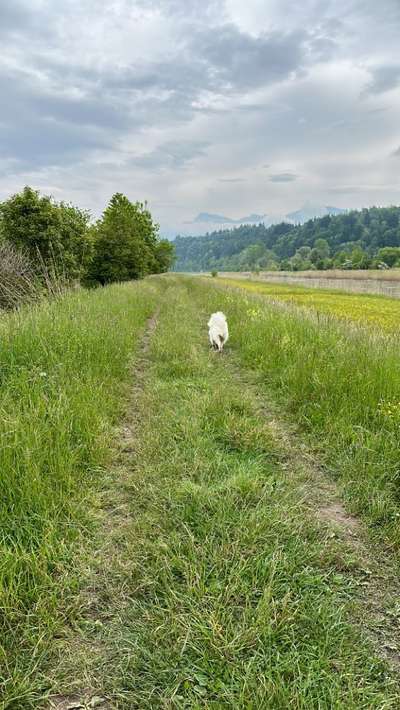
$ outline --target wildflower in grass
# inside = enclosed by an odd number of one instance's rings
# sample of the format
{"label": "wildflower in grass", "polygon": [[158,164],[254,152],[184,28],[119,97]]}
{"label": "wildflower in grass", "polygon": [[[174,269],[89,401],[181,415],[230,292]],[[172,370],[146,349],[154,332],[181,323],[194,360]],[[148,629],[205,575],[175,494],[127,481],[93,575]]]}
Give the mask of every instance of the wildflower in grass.
{"label": "wildflower in grass", "polygon": [[390,400],[381,400],[378,404],[378,412],[380,416],[388,422],[390,422],[396,425],[400,425],[400,401]]}
{"label": "wildflower in grass", "polygon": [[252,320],[256,320],[261,314],[261,313],[260,309],[254,307],[252,308],[247,309],[247,313],[248,317]]}
{"label": "wildflower in grass", "polygon": [[[221,283],[243,289],[248,292],[264,295],[273,301],[288,302],[294,305],[310,308],[319,312],[334,316],[347,321],[358,322],[363,325],[371,326],[388,331],[397,331],[400,325],[400,311],[396,299],[386,297],[361,294],[344,294],[340,292],[333,292],[326,289],[313,289],[285,284],[258,283],[235,279],[222,279]],[[244,301],[247,306],[251,306],[251,301],[245,297]]]}

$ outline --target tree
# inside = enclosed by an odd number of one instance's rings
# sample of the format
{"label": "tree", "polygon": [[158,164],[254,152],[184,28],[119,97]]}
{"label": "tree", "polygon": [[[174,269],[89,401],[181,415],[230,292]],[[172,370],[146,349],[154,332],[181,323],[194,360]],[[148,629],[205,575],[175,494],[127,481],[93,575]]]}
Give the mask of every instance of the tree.
{"label": "tree", "polygon": [[298,253],[303,260],[309,261],[310,259],[311,251],[311,247],[307,246],[303,246],[298,249],[296,253]]}
{"label": "tree", "polygon": [[377,253],[377,257],[378,261],[383,262],[388,266],[392,267],[400,263],[400,247],[388,247],[390,246],[379,249]]}
{"label": "tree", "polygon": [[371,260],[367,253],[360,247],[356,247],[351,254],[351,261],[354,269],[368,269],[370,265]]}
{"label": "tree", "polygon": [[174,245],[168,240],[164,239],[159,241],[156,245],[155,250],[155,258],[156,264],[155,273],[163,273],[168,271],[171,267],[174,262],[175,258],[175,252]]}
{"label": "tree", "polygon": [[51,267],[55,266],[68,278],[79,278],[84,271],[91,254],[91,245],[88,228],[89,220],[89,213],[64,202],[58,203],[48,196],[40,196],[39,192],[29,187],[25,187],[22,192],[14,195],[0,205],[0,232],[3,239],[21,249],[31,257],[33,263],[38,265],[38,261],[43,261],[46,266]]}
{"label": "tree", "polygon": [[314,243],[314,247],[313,251],[315,250],[318,254],[321,259],[325,259],[329,257],[330,255],[330,248],[329,244],[327,240],[322,238],[318,238],[320,239],[316,239]]}
{"label": "tree", "polygon": [[94,256],[88,270],[88,281],[92,283],[99,283],[103,285],[107,283],[137,279],[157,270],[157,259],[156,254],[158,229],[145,205],[139,202],[133,203],[121,193],[116,193],[112,198],[102,217],[97,223],[95,227]]}

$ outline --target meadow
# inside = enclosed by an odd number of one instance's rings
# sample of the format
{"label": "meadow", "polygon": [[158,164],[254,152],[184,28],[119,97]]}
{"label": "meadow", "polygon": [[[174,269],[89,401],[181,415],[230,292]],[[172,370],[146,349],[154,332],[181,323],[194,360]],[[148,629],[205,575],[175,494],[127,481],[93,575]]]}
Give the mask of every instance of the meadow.
{"label": "meadow", "polygon": [[[400,411],[399,341],[397,335],[363,326],[354,327],[330,314],[315,318],[306,310],[210,279],[164,276],[89,292],[81,291],[5,317],[2,322],[2,545],[2,707],[19,709],[80,707],[145,708],[397,708],[399,693],[398,571],[400,538],[398,482]],[[209,313],[220,308],[227,314],[231,337],[222,357],[208,349],[206,324]]]}
{"label": "meadow", "polygon": [[396,332],[400,326],[400,304],[398,300],[382,296],[367,294],[360,295],[328,289],[317,289],[294,285],[275,283],[263,283],[241,279],[218,277],[219,282],[228,286],[235,286],[255,294],[262,294],[272,299],[290,303],[312,309],[320,313],[333,315],[338,318],[359,323],[363,325],[369,325],[390,332]]}
{"label": "meadow", "polygon": [[155,288],[149,284],[117,286],[90,292],[81,291],[3,316],[0,322],[0,362],[1,384],[0,425],[0,513],[1,547],[0,585],[1,595],[1,636],[0,671],[2,696],[8,699],[4,707],[27,707],[26,693],[37,665],[46,655],[48,641],[63,617],[65,601],[78,583],[73,571],[73,559],[93,522],[89,504],[91,489],[99,484],[101,469],[107,462],[112,427],[122,412],[124,388],[130,377],[129,364],[138,337],[157,300]]}

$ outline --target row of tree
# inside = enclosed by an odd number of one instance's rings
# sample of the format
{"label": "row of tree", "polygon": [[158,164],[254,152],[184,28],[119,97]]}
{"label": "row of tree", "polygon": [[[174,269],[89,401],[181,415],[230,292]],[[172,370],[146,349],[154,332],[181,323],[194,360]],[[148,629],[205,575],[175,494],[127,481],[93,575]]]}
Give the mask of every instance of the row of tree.
{"label": "row of tree", "polygon": [[31,187],[26,187],[21,191],[0,204],[0,243],[11,245],[30,259],[32,264],[37,266],[39,271],[43,268],[59,273],[68,281],[78,281],[86,285],[104,284],[140,278],[148,274],[166,272],[174,260],[174,248],[170,241],[159,239],[158,228],[145,204],[134,203],[121,193],[115,194],[99,220],[91,222],[90,213],[65,202],[57,202],[51,197],[42,195]]}
{"label": "row of tree", "polygon": [[200,271],[219,270],[234,271],[259,270],[303,270],[341,268],[350,269],[389,268],[400,265],[400,207],[377,208],[373,207],[334,216],[328,215],[310,220],[302,225],[283,223],[267,227],[263,224],[255,225],[244,225],[231,230],[225,230],[208,234],[202,237],[177,237],[175,243],[177,261],[175,267],[176,271]]}

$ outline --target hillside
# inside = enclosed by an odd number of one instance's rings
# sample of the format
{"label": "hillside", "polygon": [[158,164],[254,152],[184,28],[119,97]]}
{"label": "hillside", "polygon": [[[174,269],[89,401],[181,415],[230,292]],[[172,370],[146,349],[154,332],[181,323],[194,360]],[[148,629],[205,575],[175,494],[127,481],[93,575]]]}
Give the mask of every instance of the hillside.
{"label": "hillside", "polygon": [[385,247],[400,248],[400,207],[375,207],[312,219],[301,225],[295,225],[284,222],[267,227],[263,224],[253,225],[242,225],[235,228],[217,231],[198,237],[177,237],[174,242],[176,250],[176,271],[241,270],[261,268],[299,270],[310,268],[368,268],[384,261],[389,266],[393,266],[400,256],[400,252],[381,252]]}

